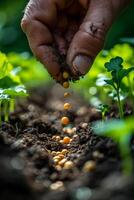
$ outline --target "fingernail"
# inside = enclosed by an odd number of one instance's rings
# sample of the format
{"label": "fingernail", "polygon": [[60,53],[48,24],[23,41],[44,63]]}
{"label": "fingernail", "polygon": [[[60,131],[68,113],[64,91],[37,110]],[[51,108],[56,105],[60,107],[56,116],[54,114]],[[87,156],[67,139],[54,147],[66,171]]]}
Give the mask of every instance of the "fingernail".
{"label": "fingernail", "polygon": [[84,75],[88,72],[90,65],[91,67],[92,61],[91,57],[90,57],[83,55],[80,55],[76,56],[73,62],[73,68],[74,72],[79,73],[82,75]]}

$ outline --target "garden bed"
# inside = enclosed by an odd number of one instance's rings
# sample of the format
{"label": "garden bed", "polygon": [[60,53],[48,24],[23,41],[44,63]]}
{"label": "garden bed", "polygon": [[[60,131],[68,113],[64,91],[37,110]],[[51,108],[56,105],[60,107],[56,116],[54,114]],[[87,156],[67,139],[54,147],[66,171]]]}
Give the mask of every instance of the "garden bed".
{"label": "garden bed", "polygon": [[[73,106],[73,108],[68,114],[74,129],[67,133],[65,129],[61,126],[60,120],[63,114],[63,92],[61,88],[56,86],[49,89],[39,89],[33,92],[29,99],[24,102],[19,102],[16,111],[10,117],[9,123],[3,123],[0,129],[0,186],[1,190],[0,195],[0,200],[19,200],[23,199],[38,200],[89,200],[103,200],[107,199],[111,200],[115,199],[122,200],[129,200],[133,199],[134,192],[134,183],[133,175],[125,177],[121,172],[121,160],[117,146],[111,139],[94,135],[92,128],[91,123],[101,118],[101,114],[94,108],[89,106],[80,96],[73,94],[70,101]],[[54,163],[53,154],[58,152],[62,152],[63,149],[66,149],[65,159],[73,162],[73,166],[68,169],[58,166]],[[69,136],[72,140],[68,145],[55,140],[54,136],[60,136],[61,141],[65,136]],[[116,108],[113,108],[109,114],[111,116],[117,116]],[[126,114],[132,114],[130,109],[128,108]],[[131,148],[133,154],[133,140],[132,138]]]}

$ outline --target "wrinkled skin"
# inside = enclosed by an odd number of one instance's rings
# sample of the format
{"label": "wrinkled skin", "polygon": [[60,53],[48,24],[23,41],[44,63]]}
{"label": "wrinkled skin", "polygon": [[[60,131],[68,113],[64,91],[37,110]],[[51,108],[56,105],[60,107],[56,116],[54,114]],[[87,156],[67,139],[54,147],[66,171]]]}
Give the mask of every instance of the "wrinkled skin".
{"label": "wrinkled skin", "polygon": [[22,20],[21,25],[23,30],[26,34],[29,42],[30,47],[33,53],[47,69],[50,74],[58,81],[62,81],[62,72],[58,57],[55,51],[55,46],[58,50],[58,55],[64,55],[70,71],[71,71],[72,75],[78,76],[86,74],[90,68],[95,58],[99,52],[103,47],[105,39],[106,34],[118,14],[130,1],[128,0],[30,0],[25,10],[24,16]]}

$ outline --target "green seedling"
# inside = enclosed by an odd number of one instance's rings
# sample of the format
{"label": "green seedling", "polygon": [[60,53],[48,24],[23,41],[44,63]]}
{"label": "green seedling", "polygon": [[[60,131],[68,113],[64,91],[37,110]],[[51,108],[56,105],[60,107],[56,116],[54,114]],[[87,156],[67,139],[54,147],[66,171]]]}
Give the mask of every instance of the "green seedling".
{"label": "green seedling", "polygon": [[15,103],[15,99],[18,97],[24,97],[28,95],[25,87],[21,82],[19,76],[14,73],[14,71],[13,67],[9,62],[5,54],[1,53],[0,54],[0,72],[1,70],[0,77],[0,125],[2,121],[2,116],[4,116],[4,121],[8,121],[9,117],[9,113],[14,111]]}
{"label": "green seedling", "polygon": [[130,142],[132,137],[132,134],[134,134],[134,117],[131,117],[124,120],[110,120],[105,122],[101,121],[99,121],[93,124],[93,127],[92,127],[95,133],[96,134],[104,136],[111,138],[118,144],[120,152],[120,154],[122,158],[122,167],[125,174],[129,175],[132,173],[133,167],[133,163],[132,159],[131,154]]}
{"label": "green seedling", "polygon": [[105,122],[106,119],[106,115],[109,110],[109,106],[105,104],[100,104],[98,108],[99,111],[101,112],[102,118]]}
{"label": "green seedling", "polygon": [[115,57],[110,60],[110,62],[105,63],[105,67],[109,73],[110,71],[111,73],[112,78],[104,81],[109,85],[113,87],[113,88],[116,92],[118,103],[120,118],[123,118],[124,114],[122,105],[120,95],[120,91],[123,90],[123,85],[122,81],[124,77],[127,77],[130,72],[134,71],[134,67],[128,68],[129,69],[124,69],[122,63],[123,63],[123,59],[120,57]]}

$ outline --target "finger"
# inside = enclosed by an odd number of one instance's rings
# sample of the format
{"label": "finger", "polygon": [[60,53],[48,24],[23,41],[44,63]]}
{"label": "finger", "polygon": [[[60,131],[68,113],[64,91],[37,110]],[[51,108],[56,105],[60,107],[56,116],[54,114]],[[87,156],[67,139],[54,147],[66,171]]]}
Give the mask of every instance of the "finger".
{"label": "finger", "polygon": [[106,0],[91,0],[87,14],[82,24],[79,29],[79,30],[75,35],[69,48],[67,55],[67,62],[68,64],[71,68],[72,73],[79,76],[79,75],[83,75],[87,73],[95,58],[100,51],[103,47],[104,42],[107,31],[111,25],[114,17],[113,14],[112,5]]}
{"label": "finger", "polygon": [[42,0],[36,1],[38,0],[31,0],[28,4],[26,8],[24,16],[21,23],[23,31],[26,33],[31,49],[34,54],[45,66],[50,74],[57,80],[61,79],[60,69],[60,65],[59,65],[57,56],[56,55],[55,50],[56,49],[52,48],[54,40],[52,35],[50,29],[56,26],[57,20],[57,8],[62,9],[65,5],[65,1],[61,0],[54,1],[50,0],[46,1]]}

